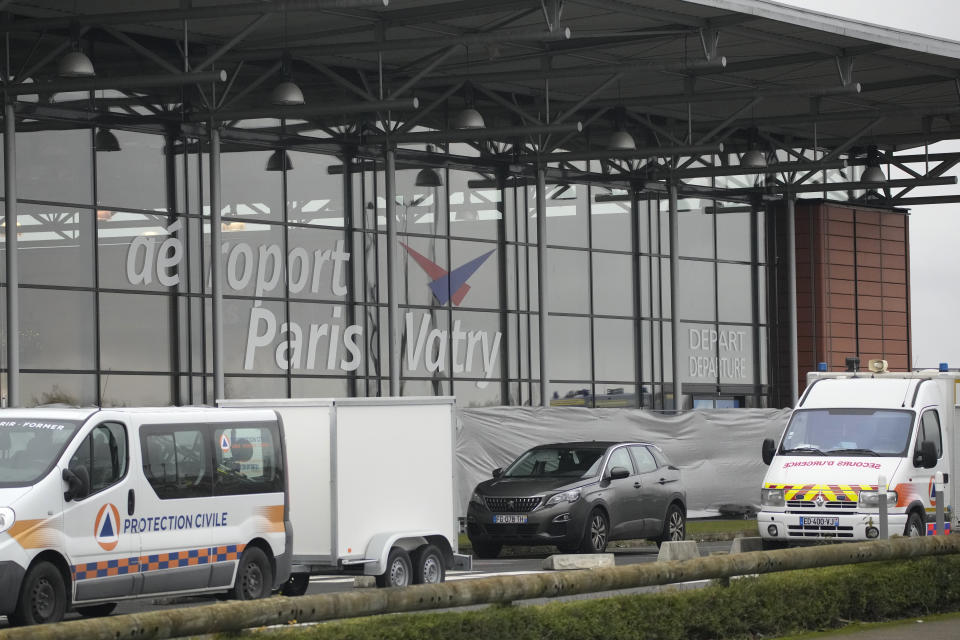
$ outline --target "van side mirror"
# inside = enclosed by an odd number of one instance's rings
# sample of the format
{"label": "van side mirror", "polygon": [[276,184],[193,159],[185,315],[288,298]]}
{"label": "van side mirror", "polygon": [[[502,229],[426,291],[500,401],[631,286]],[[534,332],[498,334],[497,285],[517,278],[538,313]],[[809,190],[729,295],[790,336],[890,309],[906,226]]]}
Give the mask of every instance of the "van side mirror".
{"label": "van side mirror", "polygon": [[492,471],[492,477],[494,478],[498,478],[502,475],[503,471],[503,469],[501,468],[497,468]]}
{"label": "van side mirror", "polygon": [[618,467],[613,467],[610,471],[609,477],[614,480],[626,478],[630,475],[629,471],[625,468],[617,466]]}
{"label": "van side mirror", "polygon": [[764,463],[769,466],[770,465],[775,454],[776,445],[773,439],[768,438],[763,441],[762,448],[762,459]]}
{"label": "van side mirror", "polygon": [[914,455],[914,466],[929,469],[935,467],[937,463],[937,458],[936,447],[932,441],[925,441],[921,442],[919,451]]}
{"label": "van side mirror", "polygon": [[68,502],[75,499],[87,497],[90,489],[88,472],[82,467],[78,467],[75,471],[65,467],[62,473],[62,479],[68,483],[68,490],[64,492],[64,500]]}

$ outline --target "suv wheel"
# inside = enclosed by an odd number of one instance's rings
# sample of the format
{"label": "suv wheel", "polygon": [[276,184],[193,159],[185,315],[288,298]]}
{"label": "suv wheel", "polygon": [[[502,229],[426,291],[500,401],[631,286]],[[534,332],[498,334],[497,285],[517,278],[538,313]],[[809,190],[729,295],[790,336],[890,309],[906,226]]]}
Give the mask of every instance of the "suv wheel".
{"label": "suv wheel", "polygon": [[607,517],[601,509],[594,509],[590,514],[587,523],[585,532],[580,547],[580,551],[584,553],[603,553],[607,546],[609,534],[609,523]]}
{"label": "suv wheel", "polygon": [[669,508],[663,524],[663,528],[660,536],[657,540],[658,546],[667,541],[681,541],[685,539],[685,523],[686,519],[680,507],[676,504],[672,504]]}

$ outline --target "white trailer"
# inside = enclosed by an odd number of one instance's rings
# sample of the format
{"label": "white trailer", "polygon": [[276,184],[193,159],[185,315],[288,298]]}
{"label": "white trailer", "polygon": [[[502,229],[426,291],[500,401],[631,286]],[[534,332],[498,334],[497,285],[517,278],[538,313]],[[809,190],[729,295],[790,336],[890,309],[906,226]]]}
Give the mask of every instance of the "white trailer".
{"label": "white trailer", "polygon": [[282,591],[290,596],[305,592],[310,574],[344,572],[375,576],[379,586],[399,586],[416,583],[444,581],[446,568],[470,568],[470,557],[458,554],[458,521],[456,517],[454,459],[455,435],[455,400],[449,397],[246,400],[220,401],[221,407],[270,408],[279,415],[285,446],[291,538],[291,578]]}

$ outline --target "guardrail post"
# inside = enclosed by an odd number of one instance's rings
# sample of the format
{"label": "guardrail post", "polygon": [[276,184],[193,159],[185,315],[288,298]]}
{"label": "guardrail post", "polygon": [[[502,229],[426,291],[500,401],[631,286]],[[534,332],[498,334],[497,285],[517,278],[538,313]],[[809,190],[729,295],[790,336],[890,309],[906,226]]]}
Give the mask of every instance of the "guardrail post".
{"label": "guardrail post", "polygon": [[939,470],[935,475],[935,484],[934,484],[936,507],[936,526],[935,535],[945,535],[945,529],[943,483],[943,473]]}
{"label": "guardrail post", "polygon": [[881,475],[878,479],[878,488],[879,528],[880,531],[879,538],[885,540],[889,538],[888,525],[887,490],[887,482],[886,477]]}

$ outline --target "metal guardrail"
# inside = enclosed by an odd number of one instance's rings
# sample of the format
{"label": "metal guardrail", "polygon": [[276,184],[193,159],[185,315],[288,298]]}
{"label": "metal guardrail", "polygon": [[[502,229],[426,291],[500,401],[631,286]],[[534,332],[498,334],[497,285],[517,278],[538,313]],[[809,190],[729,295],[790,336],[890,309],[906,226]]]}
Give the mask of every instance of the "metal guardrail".
{"label": "metal guardrail", "polygon": [[156,640],[220,632],[232,632],[254,627],[332,620],[380,614],[419,611],[579,594],[782,571],[960,553],[960,534],[842,544],[704,557],[691,560],[642,564],[596,569],[486,578],[407,587],[288,597],[278,596],[256,601],[231,602],[181,609],[148,612],[38,626],[0,630],[0,640],[112,640],[131,638]]}

